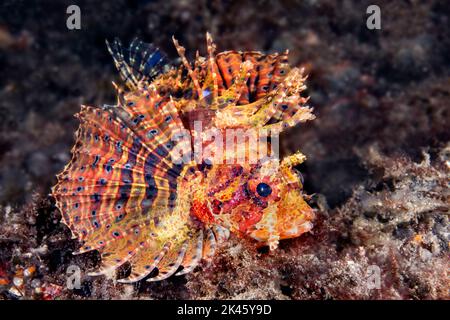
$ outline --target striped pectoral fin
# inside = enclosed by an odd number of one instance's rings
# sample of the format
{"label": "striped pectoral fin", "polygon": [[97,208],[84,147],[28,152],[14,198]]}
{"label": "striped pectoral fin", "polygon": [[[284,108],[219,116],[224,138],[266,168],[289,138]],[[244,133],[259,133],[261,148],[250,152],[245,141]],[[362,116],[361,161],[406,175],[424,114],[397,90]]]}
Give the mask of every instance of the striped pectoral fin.
{"label": "striped pectoral fin", "polygon": [[158,275],[154,277],[147,279],[147,282],[151,282],[160,281],[168,278],[174,274],[178,269],[180,267],[185,255],[186,251],[188,247],[188,242],[184,241],[178,245],[173,246],[167,254],[163,258],[161,262],[157,265],[158,271]]}
{"label": "striped pectoral fin", "polygon": [[165,97],[159,95],[155,90],[151,88],[143,92],[134,92],[127,95],[124,104],[118,106],[112,110],[117,117],[132,133],[137,138],[136,140],[143,144],[149,153],[145,163],[146,167],[153,166],[156,171],[166,176],[178,176],[178,172],[172,172],[183,165],[176,166],[173,160],[179,159],[186,155],[190,155],[191,149],[190,140],[188,140],[184,126],[173,101]]}
{"label": "striped pectoral fin", "polygon": [[81,122],[76,145],[72,151],[73,155],[71,162],[58,177],[58,183],[52,190],[57,205],[63,215],[63,219],[73,232],[84,240],[92,235],[103,233],[103,227],[116,225],[132,212],[136,214],[148,207],[144,201],[149,185],[145,179],[145,163],[149,153],[132,135],[131,131],[121,125],[110,112],[100,109],[84,107],[80,115]]}
{"label": "striped pectoral fin", "polygon": [[145,239],[145,233],[149,222],[146,217],[139,217],[137,211],[140,209],[136,208],[135,213],[130,211],[125,212],[118,215],[115,213],[111,214],[117,218],[105,217],[107,218],[98,217],[99,220],[95,220],[96,224],[99,228],[82,228],[84,232],[81,237],[84,243],[75,254],[79,254],[94,250],[98,250],[103,252],[115,250],[118,251],[120,247],[128,244],[123,241],[133,242],[137,248]]}
{"label": "striped pectoral fin", "polygon": [[131,273],[127,278],[119,279],[118,282],[123,283],[133,283],[141,280],[148,276],[158,266],[161,261],[169,251],[171,247],[170,243],[163,244],[159,242],[149,239],[146,243],[145,247],[136,254],[131,261],[132,266]]}
{"label": "striped pectoral fin", "polygon": [[138,236],[133,233],[129,233],[119,237],[104,247],[101,254],[102,262],[100,268],[97,270],[89,273],[90,276],[94,276],[103,275],[108,273],[116,269],[125,263],[129,261],[132,257],[136,255],[139,250],[143,248],[144,244],[143,236]]}
{"label": "striped pectoral fin", "polygon": [[[171,104],[163,104],[157,112],[156,101],[149,103],[155,111],[144,113],[146,109],[144,104],[101,109],[85,107],[79,115],[81,122],[77,143],[72,151],[73,155],[71,162],[58,177],[58,183],[52,191],[65,222],[74,234],[85,242],[79,253],[99,249],[102,253],[102,267],[91,275],[105,274],[132,260],[138,261],[134,277],[138,277],[142,274],[148,275],[160,260],[147,260],[142,265],[143,270],[139,270],[141,251],[151,259],[164,251],[163,246],[147,250],[145,245],[149,232],[149,221],[169,213],[173,208],[178,195],[176,191],[179,178],[184,166],[172,163],[170,153],[175,145],[171,140],[175,130],[181,130],[182,123]],[[134,233],[138,228],[139,234],[148,235],[141,237]],[[128,117],[122,117],[121,111],[127,113]],[[134,118],[139,120],[134,124]]]}

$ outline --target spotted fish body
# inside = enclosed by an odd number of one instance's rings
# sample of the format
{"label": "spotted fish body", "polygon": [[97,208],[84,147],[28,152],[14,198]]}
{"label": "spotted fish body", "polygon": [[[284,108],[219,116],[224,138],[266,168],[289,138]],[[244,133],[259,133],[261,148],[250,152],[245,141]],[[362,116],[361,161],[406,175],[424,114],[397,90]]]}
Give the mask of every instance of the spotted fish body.
{"label": "spotted fish body", "polygon": [[[64,222],[83,244],[78,253],[96,250],[101,252],[102,266],[91,275],[103,274],[128,262],[132,265],[130,276],[117,281],[129,283],[145,279],[155,281],[190,272],[203,260],[212,259],[218,244],[228,238],[230,231],[240,237],[250,237],[275,249],[280,239],[296,237],[312,228],[313,211],[304,200],[301,192],[302,182],[293,167],[306,159],[298,152],[281,160],[271,157],[252,163],[245,161],[232,163],[216,161],[211,164],[210,159],[197,159],[192,152],[196,134],[193,128],[194,121],[201,121],[205,128],[214,128],[226,137],[229,128],[238,129],[258,128],[277,134],[290,127],[314,118],[301,93],[305,88],[302,71],[287,64],[287,53],[266,55],[259,52],[228,51],[217,54],[211,37],[207,34],[207,58],[197,56],[193,67],[185,57],[183,49],[174,38],[174,43],[181,58],[182,66],[168,68],[160,51],[151,45],[135,40],[124,50],[118,40],[107,46],[128,89],[123,90],[117,86],[118,94],[117,104],[100,108],[83,106],[78,116],[80,123],[71,161],[57,177],[59,181],[52,191]],[[192,134],[193,139],[178,139],[187,131]],[[213,154],[218,154],[211,144],[201,142],[203,147],[213,149]],[[159,270],[156,276],[148,278],[154,269]],[[226,152],[221,155],[224,160],[231,156]],[[250,152],[247,148],[244,153],[244,161]],[[173,161],[181,156],[184,161]]]}

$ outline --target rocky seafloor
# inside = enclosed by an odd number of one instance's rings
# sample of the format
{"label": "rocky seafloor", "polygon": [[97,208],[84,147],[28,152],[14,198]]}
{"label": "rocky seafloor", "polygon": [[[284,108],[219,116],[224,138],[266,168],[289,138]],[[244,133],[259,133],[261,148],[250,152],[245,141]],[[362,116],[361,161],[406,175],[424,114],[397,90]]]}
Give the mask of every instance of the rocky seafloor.
{"label": "rocky seafloor", "polygon": [[[450,131],[450,4],[446,1],[378,1],[382,19],[382,30],[368,30],[366,24],[368,1],[156,1],[119,1],[99,3],[90,1],[23,1],[4,0],[0,8],[0,299],[385,299],[448,299],[449,235],[448,215],[449,211]],[[196,49],[205,52],[205,31],[211,31],[220,50],[241,49],[271,52],[290,49],[290,64],[303,66],[309,74],[308,91],[318,119],[290,131],[282,137],[283,152],[288,153],[300,149],[309,159],[299,167],[305,178],[305,191],[312,195],[310,203],[318,211],[313,231],[298,238],[282,241],[279,249],[273,252],[233,237],[222,246],[210,265],[203,264],[190,274],[156,283],[125,285],[114,282],[114,277],[91,278],[85,275],[100,263],[98,252],[72,255],[80,244],[70,234],[48,194],[57,174],[69,159],[77,122],[73,116],[83,104],[101,105],[115,100],[110,82],[119,78],[104,46],[104,40],[119,37],[127,42],[137,36],[148,42],[154,42],[175,59],[176,54],[169,38],[174,34],[193,56]],[[66,27],[66,7],[74,2],[81,7],[83,29],[70,31]],[[81,287],[73,290],[67,287],[67,271],[75,266],[81,269]],[[126,275],[127,267],[117,271]]]}

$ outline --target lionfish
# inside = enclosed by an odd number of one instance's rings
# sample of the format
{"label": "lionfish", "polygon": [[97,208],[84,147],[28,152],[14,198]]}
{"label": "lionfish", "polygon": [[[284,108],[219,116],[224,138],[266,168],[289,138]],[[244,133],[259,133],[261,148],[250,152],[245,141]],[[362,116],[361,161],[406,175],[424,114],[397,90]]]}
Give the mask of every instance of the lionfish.
{"label": "lionfish", "polygon": [[[201,121],[204,127],[215,128],[226,135],[225,130],[253,128],[270,131],[271,137],[301,122],[314,119],[311,108],[306,105],[308,98],[300,96],[306,87],[302,69],[289,67],[288,52],[267,55],[256,51],[227,51],[216,54],[216,46],[208,32],[206,36],[207,58],[197,54],[193,66],[186,58],[184,48],[173,38],[181,62],[178,66],[170,65],[162,52],[154,46],[135,39],[126,49],[117,38],[107,47],[126,86],[122,88],[113,82],[118,93],[117,104],[100,107],[83,106],[76,116],[80,121],[71,160],[57,177],[58,181],[52,192],[65,224],[69,227],[74,238],[79,238],[83,244],[77,254],[97,249],[101,254],[102,266],[90,275],[100,275],[113,271],[127,262],[132,266],[129,276],[117,281],[130,284],[145,278],[149,281],[163,280],[173,275],[182,275],[192,271],[202,260],[211,261],[218,245],[229,237],[230,231],[239,237],[256,239],[262,245],[268,245],[272,251],[277,248],[279,240],[296,237],[311,230],[314,211],[305,200],[301,174],[293,167],[305,161],[305,156],[299,152],[284,158],[268,157],[260,159],[255,163],[210,162],[192,157],[192,139],[176,139],[184,131],[192,132],[194,121]],[[178,162],[172,160],[175,153],[181,153],[186,161]]]}

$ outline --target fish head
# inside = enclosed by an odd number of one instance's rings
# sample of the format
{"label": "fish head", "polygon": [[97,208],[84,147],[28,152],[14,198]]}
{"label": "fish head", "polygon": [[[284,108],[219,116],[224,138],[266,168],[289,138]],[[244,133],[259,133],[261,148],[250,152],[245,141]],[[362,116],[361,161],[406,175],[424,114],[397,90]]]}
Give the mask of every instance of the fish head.
{"label": "fish head", "polygon": [[292,163],[287,160],[280,161],[274,159],[246,167],[238,166],[222,166],[217,172],[228,177],[228,183],[220,184],[220,191],[214,193],[211,199],[211,210],[220,223],[242,237],[250,237],[273,249],[277,248],[279,240],[297,237],[310,230],[313,226],[311,222],[314,218],[314,211],[308,204],[302,191],[303,187],[301,174],[293,168]]}

